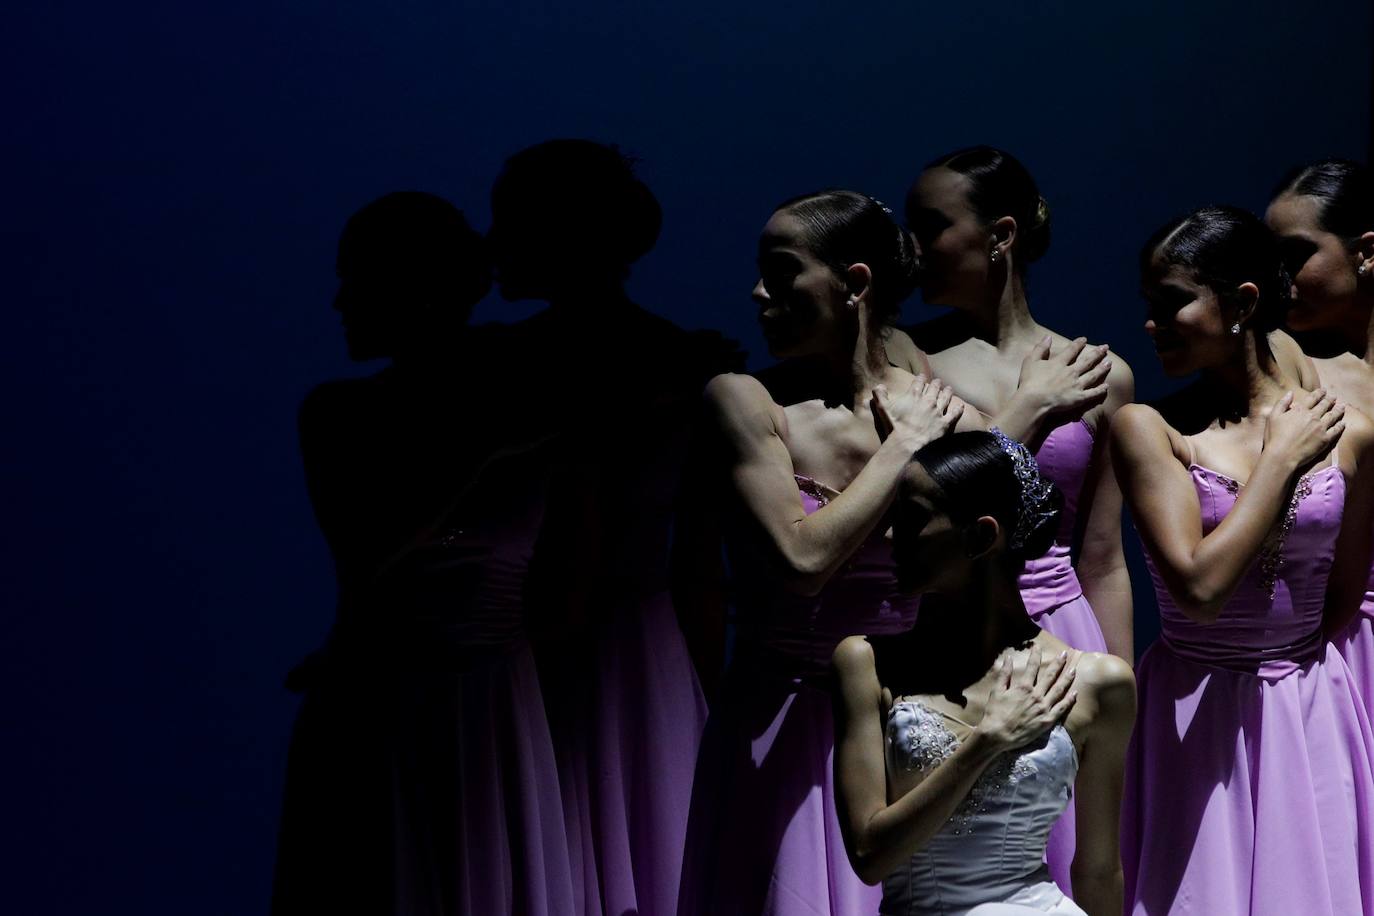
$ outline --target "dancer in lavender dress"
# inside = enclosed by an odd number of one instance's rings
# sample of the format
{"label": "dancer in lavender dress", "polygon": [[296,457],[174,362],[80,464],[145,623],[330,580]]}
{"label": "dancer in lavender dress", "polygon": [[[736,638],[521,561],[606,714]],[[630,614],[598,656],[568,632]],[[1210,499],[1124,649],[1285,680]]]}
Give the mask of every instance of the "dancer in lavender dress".
{"label": "dancer in lavender dress", "polygon": [[1201,372],[1201,379],[1158,407],[1123,407],[1113,427],[1112,449],[1117,471],[1149,559],[1161,611],[1162,635],[1139,662],[1139,718],[1127,767],[1122,833],[1128,912],[1142,916],[1166,915],[1374,914],[1374,738],[1346,662],[1322,637],[1323,614],[1347,614],[1360,602],[1369,565],[1372,476],[1353,472],[1374,460],[1374,428],[1361,414],[1338,407],[1326,391],[1303,392],[1273,356],[1265,333],[1282,319],[1290,292],[1273,237],[1253,214],[1212,206],[1170,223],[1156,233],[1142,252],[1142,284],[1150,310],[1146,325],[1169,375]]}
{"label": "dancer in lavender dress", "polygon": [[[1278,237],[1286,268],[1293,280],[1295,299],[1285,319],[1314,363],[1321,384],[1368,416],[1374,416],[1374,180],[1365,166],[1345,160],[1327,160],[1302,168],[1284,180],[1265,218]],[[1333,641],[1352,670],[1369,714],[1374,719],[1374,565],[1356,618],[1347,623],[1333,619]]]}
{"label": "dancer in lavender dress", "polygon": [[293,685],[306,690],[290,749],[273,900],[274,914],[362,913],[401,916],[572,916],[573,885],[554,752],[526,630],[524,586],[544,510],[553,455],[539,434],[474,394],[491,340],[476,348],[463,325],[489,282],[479,240],[452,206],[427,194],[405,193],[383,197],[352,217],[340,242],[338,299],[353,359],[393,358],[393,365],[369,378],[326,384],[310,394],[301,410],[301,442],[312,503],[335,558],[339,589],[338,617],[326,649],[293,674]]}
{"label": "dancer in lavender dress", "polygon": [[[1019,437],[1033,446],[1046,475],[1065,493],[1066,509],[1054,547],[1043,557],[1030,559],[1022,583],[1027,610],[1040,626],[1081,650],[1111,652],[1133,661],[1131,592],[1121,547],[1119,493],[1104,446],[1111,415],[1133,397],[1133,375],[1124,360],[1102,347],[1084,348],[1082,339],[1072,342],[1039,324],[1031,314],[1025,283],[1030,264],[1044,255],[1050,243],[1050,210],[1027,169],[1009,153],[989,147],[975,147],[939,157],[925,169],[907,193],[906,219],[917,243],[922,268],[920,289],[926,303],[952,307],[953,312],[912,329],[918,365],[946,380],[961,398],[989,416],[1004,408],[1019,379],[1040,368],[1054,350],[1068,349],[1092,380],[1091,401],[1052,404],[1037,430]],[[1077,569],[1069,560],[1075,543],[1081,548]],[[998,419],[995,424],[1013,434],[1017,432]]]}
{"label": "dancer in lavender dress", "polygon": [[[774,395],[755,377],[720,375],[706,388],[715,452],[723,466],[701,468],[697,492],[719,495],[737,589],[738,629],[731,669],[715,698],[697,763],[679,909],[683,916],[737,916],[863,913],[877,909],[878,893],[860,881],[847,860],[835,815],[831,766],[832,724],[827,672],[829,658],[839,640],[855,632],[898,632],[911,626],[916,602],[896,594],[885,530],[900,475],[916,450],[954,425],[960,412],[947,389],[889,365],[880,334],[911,287],[915,267],[909,239],[876,201],[851,191],[826,191],[781,205],[766,225],[759,246],[760,280],[753,293],[772,353],[799,361],[786,380],[789,396]],[[705,551],[704,576],[717,549]]]}
{"label": "dancer in lavender dress", "polygon": [[631,264],[655,245],[661,218],[659,205],[625,156],[609,146],[583,140],[554,140],[512,155],[492,190],[492,242],[500,290],[505,299],[544,299],[550,306],[512,329],[521,364],[536,383],[539,421],[561,434],[560,452],[576,472],[550,508],[535,583],[548,650],[540,655],[577,875],[579,916],[674,916],[695,758],[708,708],[667,590],[671,520],[695,415],[707,380],[740,362],[736,349],[716,334],[685,331],[631,302],[624,287]]}
{"label": "dancer in lavender dress", "polygon": [[[1035,625],[1026,612],[1016,580],[1025,556],[1043,553],[1056,533],[1058,496],[1025,448],[995,431],[960,433],[933,442],[918,452],[904,483],[894,522],[894,553],[902,589],[926,593],[919,618],[911,632],[893,637],[849,637],[833,657],[838,679],[836,778],[847,847],[860,874],[885,886],[881,913],[893,916],[985,916],[1042,913],[1121,916],[1122,878],[1118,841],[1122,766],[1134,716],[1134,683],[1129,664],[1109,654],[1078,652]],[[1012,703],[1036,684],[1037,659],[1058,657],[1040,679],[1042,689],[1057,665],[1071,660],[1073,690],[1056,710],[1053,697],[1029,705],[1040,725],[1002,743],[999,739]],[[1073,863],[1076,899],[1069,900],[1051,878],[1043,857],[1050,831],[1076,791],[1083,839]]]}
{"label": "dancer in lavender dress", "polygon": [[[1133,397],[1133,376],[1125,361],[1114,354],[1097,366],[1088,358],[1106,355],[1105,347],[1085,348],[1082,340],[1069,341],[1038,323],[1030,312],[1026,281],[1029,266],[1049,250],[1050,210],[1028,170],[1008,152],[976,146],[937,158],[907,192],[906,216],[922,257],[922,297],[930,304],[953,307],[953,312],[912,329],[921,363],[950,384],[959,396],[989,415],[1003,406],[1020,378],[1044,369],[1053,349],[1074,357],[1093,382],[1090,401],[1055,405],[1036,433],[1018,437],[1033,445],[1039,465],[1064,495],[1065,506],[1054,542],[1044,555],[1028,559],[1020,581],[1026,609],[1037,625],[1079,650],[1113,653],[1129,662],[1134,662],[1132,598],[1120,537],[1121,498],[1105,445],[1112,415]],[[1046,849],[1051,872],[1064,890],[1071,893],[1070,868],[1074,855],[1074,806],[1068,805]]]}

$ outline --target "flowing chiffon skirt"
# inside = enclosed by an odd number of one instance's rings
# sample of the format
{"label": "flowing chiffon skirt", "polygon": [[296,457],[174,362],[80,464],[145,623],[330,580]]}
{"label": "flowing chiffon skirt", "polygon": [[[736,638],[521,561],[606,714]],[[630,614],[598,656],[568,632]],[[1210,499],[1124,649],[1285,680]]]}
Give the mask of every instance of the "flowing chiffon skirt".
{"label": "flowing chiffon skirt", "polygon": [[708,709],[668,594],[659,593],[610,615],[596,641],[594,671],[584,677],[580,702],[573,703],[565,720],[555,722],[560,772],[580,890],[579,914],[586,916],[672,916],[676,911],[696,756]]}
{"label": "flowing chiffon skirt", "polygon": [[1139,916],[1291,916],[1369,916],[1374,913],[1374,771],[1374,740],[1347,665],[1331,646],[1323,647],[1318,658],[1277,679],[1208,666],[1181,657],[1161,641],[1146,651],[1137,670],[1139,711],[1127,763],[1122,822],[1127,912]]}
{"label": "flowing chiffon skirt", "polygon": [[834,732],[831,695],[824,684],[789,676],[747,657],[733,666],[707,726],[699,756],[678,913],[682,916],[840,916],[878,913],[882,888],[863,884],[848,861],[836,812],[833,773]]}
{"label": "flowing chiffon skirt", "polygon": [[272,912],[278,916],[356,913],[402,916],[573,916],[573,885],[552,743],[531,652],[523,642],[500,655],[459,671],[401,672],[363,668],[346,673],[328,669],[305,693],[290,746]]}

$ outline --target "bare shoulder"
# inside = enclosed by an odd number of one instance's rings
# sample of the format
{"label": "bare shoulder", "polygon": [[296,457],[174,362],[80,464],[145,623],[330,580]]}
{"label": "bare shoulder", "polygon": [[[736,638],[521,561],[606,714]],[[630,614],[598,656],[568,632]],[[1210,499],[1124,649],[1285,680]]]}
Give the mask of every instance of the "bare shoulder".
{"label": "bare shoulder", "polygon": [[1111,429],[1112,441],[1120,443],[1132,443],[1157,439],[1160,435],[1168,436],[1169,428],[1162,415],[1152,406],[1135,402],[1122,405],[1114,414]]}
{"label": "bare shoulder", "polygon": [[1345,429],[1341,436],[1340,445],[1343,451],[1347,450],[1356,457],[1358,462],[1374,461],[1374,420],[1360,410],[1347,405],[1344,417]]}
{"label": "bare shoulder", "polygon": [[771,411],[777,407],[765,386],[752,375],[731,372],[715,375],[706,385],[703,394],[704,399],[709,408],[719,413],[749,412],[754,410],[765,409]]}
{"label": "bare shoulder", "polygon": [[875,671],[875,658],[872,646],[864,636],[854,635],[841,640],[832,654],[832,665],[839,674],[851,676]]}
{"label": "bare shoulder", "polygon": [[1109,403],[1113,400],[1122,405],[1132,402],[1135,396],[1135,381],[1133,371],[1127,361],[1113,351],[1109,350],[1106,357],[1111,363],[1111,367],[1108,373],[1107,382],[1109,390]]}
{"label": "bare shoulder", "polygon": [[1079,694],[1079,705],[1095,727],[1105,727],[1129,730],[1134,722],[1136,703],[1136,680],[1131,666],[1121,658],[1107,653],[1081,652],[1077,661],[1075,687]]}
{"label": "bare shoulder", "polygon": [[705,387],[703,397],[709,414],[713,417],[719,429],[732,439],[755,436],[762,432],[779,433],[785,423],[785,414],[773,400],[768,391],[756,377],[742,373],[722,373],[712,378]]}
{"label": "bare shoulder", "polygon": [[913,374],[921,374],[925,369],[927,361],[925,355],[917,345],[909,334],[901,329],[893,327],[887,330],[884,346],[890,363]]}
{"label": "bare shoulder", "polygon": [[1313,389],[1319,385],[1319,379],[1312,361],[1304,352],[1298,342],[1281,328],[1268,333],[1267,337],[1270,347],[1281,369],[1287,374],[1298,379],[1302,387],[1309,390]]}
{"label": "bare shoulder", "polygon": [[1081,652],[1078,656],[1076,682],[1081,690],[1090,689],[1102,696],[1123,691],[1133,692],[1135,683],[1134,673],[1131,665],[1119,657],[1108,653],[1094,652]]}

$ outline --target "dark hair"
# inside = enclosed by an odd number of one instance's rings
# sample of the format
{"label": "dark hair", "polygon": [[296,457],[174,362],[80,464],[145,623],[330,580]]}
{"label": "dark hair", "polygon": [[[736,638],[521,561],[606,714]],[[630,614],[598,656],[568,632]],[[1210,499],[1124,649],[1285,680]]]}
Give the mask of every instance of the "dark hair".
{"label": "dark hair", "polygon": [[444,199],[423,191],[392,192],[365,205],[349,218],[339,240],[338,262],[384,278],[390,289],[401,295],[456,306],[466,311],[486,294],[491,284],[491,270],[482,236],[470,227],[461,211]]}
{"label": "dark hair", "polygon": [[990,223],[1004,216],[1011,216],[1017,224],[1017,236],[1013,247],[1016,269],[1021,273],[1048,250],[1051,238],[1051,224],[1049,207],[1029,172],[1022,163],[1009,153],[989,146],[974,146],[945,155],[930,163],[927,168],[944,167],[964,176],[970,183],[968,198],[970,206],[980,219]]}
{"label": "dark hair", "polygon": [[1275,198],[1285,193],[1315,198],[1319,205],[1318,221],[1325,230],[1349,241],[1374,228],[1374,181],[1365,167],[1350,160],[1328,159],[1293,170],[1285,178],[1275,193]]}
{"label": "dark hair", "polygon": [[[991,432],[967,431],[944,436],[929,443],[916,453],[913,460],[921,464],[940,490],[936,503],[955,522],[966,523],[983,516],[995,518],[1006,534],[1008,545],[1021,517],[1022,486],[1016,476],[1013,461]],[[1052,511],[1040,519],[1035,528],[1027,533],[1023,545],[1017,550],[1007,549],[1008,558],[1015,564],[1043,555],[1053,543],[1062,506],[1062,492],[1051,484],[1049,496]]]}
{"label": "dark hair", "polygon": [[1247,282],[1255,284],[1260,291],[1252,323],[1257,332],[1266,333],[1281,325],[1291,301],[1291,281],[1282,263],[1280,248],[1274,235],[1258,217],[1244,209],[1228,206],[1207,206],[1171,221],[1154,233],[1140,251],[1141,276],[1147,276],[1157,264],[1181,266],[1190,270],[1198,282],[1208,287],[1223,301],[1233,299],[1238,286]]}
{"label": "dark hair", "polygon": [[654,247],[662,226],[662,208],[653,193],[635,174],[636,161],[615,147],[583,139],[553,139],[525,149],[508,158],[492,192],[494,204],[503,197],[518,200],[522,207],[536,206],[549,214],[552,223],[564,222],[568,233],[565,243],[579,247],[581,255],[594,254],[624,274],[631,265]]}
{"label": "dark hair", "polygon": [[914,244],[909,234],[894,221],[890,210],[871,197],[850,190],[830,189],[793,198],[775,208],[790,213],[803,224],[804,241],[813,254],[841,275],[854,263],[867,264],[872,274],[872,304],[883,325],[895,323],[900,316],[900,305],[916,287],[917,265]]}

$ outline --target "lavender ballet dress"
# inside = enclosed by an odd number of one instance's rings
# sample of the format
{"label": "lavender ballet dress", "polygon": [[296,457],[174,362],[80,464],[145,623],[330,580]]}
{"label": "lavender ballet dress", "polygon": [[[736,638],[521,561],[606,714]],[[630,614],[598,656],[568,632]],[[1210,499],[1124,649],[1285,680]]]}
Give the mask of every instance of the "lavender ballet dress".
{"label": "lavender ballet dress", "polygon": [[273,902],[273,916],[363,912],[380,916],[573,916],[574,890],[554,750],[524,622],[523,588],[543,510],[545,456],[528,454],[495,461],[440,528],[422,537],[363,594],[346,595],[331,639],[308,684],[291,743]]}
{"label": "lavender ballet dress", "polygon": [[1357,688],[1364,701],[1367,716],[1374,722],[1374,568],[1372,568],[1364,598],[1354,619],[1339,633],[1332,637],[1333,644],[1349,666]]}
{"label": "lavender ballet dress", "polygon": [[549,704],[576,879],[578,916],[675,916],[696,758],[707,715],[707,704],[668,590],[672,518],[702,385],[717,373],[743,369],[737,348],[710,332],[674,333],[672,340],[652,349],[654,383],[637,411],[656,420],[634,424],[629,440],[618,429],[585,428],[579,451],[596,457],[583,484],[597,493],[598,547],[605,573],[599,582],[582,664],[565,669],[568,676],[549,688]]}
{"label": "lavender ballet dress", "polygon": [[[918,600],[895,593],[895,570],[883,522],[866,541],[814,598],[785,593],[775,582],[741,581],[738,598],[739,626],[735,654],[720,697],[712,706],[697,763],[678,911],[681,916],[834,916],[877,913],[881,889],[863,884],[849,864],[836,814],[833,769],[834,730],[828,672],[833,651],[842,639],[852,634],[897,634],[914,625]],[[836,492],[806,477],[797,477],[802,503],[808,515],[823,507]]]}
{"label": "lavender ballet dress", "polygon": [[1365,704],[1366,713],[1374,723],[1374,567],[1372,567],[1363,600],[1355,617],[1342,631],[1332,636],[1331,641],[1346,661]]}
{"label": "lavender ballet dress", "polygon": [[[1035,454],[1042,474],[1050,479],[1062,493],[1064,501],[1054,542],[1043,556],[1027,561],[1018,582],[1024,604],[1036,624],[1072,647],[1080,650],[1104,653],[1108,651],[1097,617],[1085,596],[1071,561],[1071,551],[1076,529],[1077,511],[1094,450],[1094,436],[1090,426],[1080,419],[1053,428]],[[1046,862],[1055,881],[1065,893],[1071,894],[1070,870],[1075,850],[1075,808],[1069,803],[1051,832],[1046,849]]]}
{"label": "lavender ballet dress", "polygon": [[[1285,516],[1217,619],[1204,626],[1179,612],[1152,561],[1150,567],[1160,608],[1162,633],[1138,664],[1138,718],[1127,761],[1122,827],[1127,912],[1138,915],[1236,916],[1369,916],[1374,913],[1374,805],[1374,739],[1347,664],[1322,637],[1322,609],[1344,505],[1345,479],[1333,463],[1300,479]],[[1215,529],[1235,503],[1241,484],[1194,463],[1189,469],[1198,494],[1204,533]]]}
{"label": "lavender ballet dress", "polygon": [[1070,557],[1077,520],[1077,512],[1094,449],[1094,434],[1086,422],[1080,419],[1054,428],[1034,454],[1042,474],[1053,482],[1063,495],[1064,502],[1054,543],[1043,556],[1027,561],[1018,583],[1027,611],[1040,627],[1074,648],[1086,651],[1107,652],[1106,643],[1095,613],[1085,598]]}

